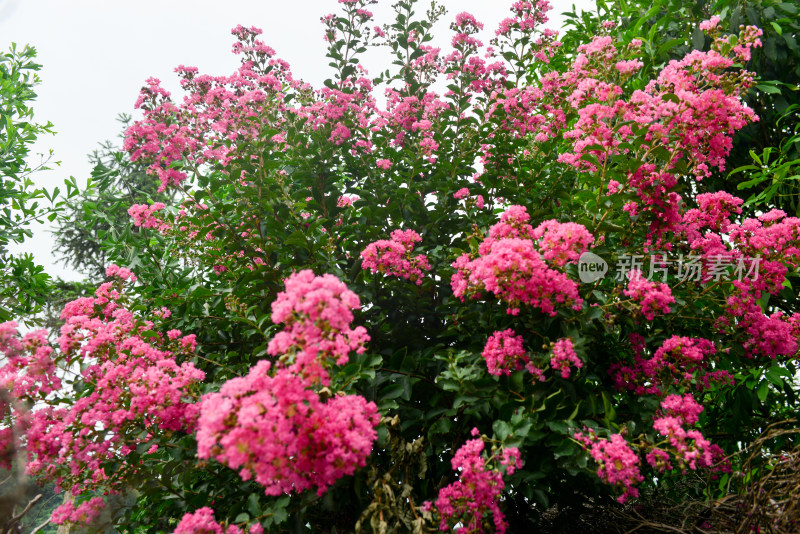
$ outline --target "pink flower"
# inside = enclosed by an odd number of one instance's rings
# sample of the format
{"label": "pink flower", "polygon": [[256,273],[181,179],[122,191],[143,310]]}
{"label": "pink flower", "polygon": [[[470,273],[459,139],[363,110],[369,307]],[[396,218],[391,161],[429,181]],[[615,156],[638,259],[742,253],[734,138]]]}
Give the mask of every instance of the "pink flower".
{"label": "pink flower", "polygon": [[203,507],[192,513],[185,514],[174,530],[172,534],[241,534],[242,530],[232,524],[226,529],[214,520],[213,511],[210,507]]}
{"label": "pink flower", "polygon": [[634,486],[644,480],[639,469],[640,462],[639,457],[629,446],[621,434],[612,434],[610,439],[599,438],[590,431],[588,437],[582,433],[575,433],[574,438],[582,443],[585,449],[590,449],[590,454],[598,465],[597,475],[602,480],[624,491],[617,499],[621,503],[626,502],[629,497],[638,497],[638,489]]}
{"label": "pink flower", "polygon": [[684,425],[693,425],[699,420],[698,416],[705,409],[697,403],[692,395],[688,393],[683,396],[677,395],[668,395],[661,403],[661,407],[667,415],[671,416],[678,417]]}
{"label": "pink flower", "polygon": [[553,355],[550,361],[550,365],[553,370],[560,370],[562,378],[566,379],[570,377],[571,372],[570,363],[577,369],[582,368],[583,363],[576,354],[572,340],[567,338],[557,340],[553,348]]}
{"label": "pink flower", "polygon": [[50,520],[54,524],[58,525],[69,524],[76,527],[85,526],[90,526],[92,523],[100,514],[105,507],[105,503],[101,497],[94,497],[76,507],[74,506],[74,502],[69,501],[59,506],[52,512]]}
{"label": "pink flower", "polygon": [[[540,258],[530,239],[509,238],[497,239],[490,237],[481,244],[479,250],[480,256],[472,260],[466,255],[458,259],[453,265],[457,270],[450,280],[456,297],[462,298],[469,295],[475,296],[484,290],[493,293],[499,298],[509,304],[507,312],[513,315],[518,314],[520,304],[529,304],[552,316],[556,316],[555,305],[570,305],[575,309],[580,309],[583,301],[578,294],[577,285],[563,273],[549,268]],[[505,225],[498,232],[506,233],[529,232],[526,228],[519,229],[506,223],[500,223]],[[497,225],[489,232],[496,230]]]}
{"label": "pink flower", "polygon": [[743,200],[726,192],[722,191],[714,193],[704,193],[697,196],[698,209],[689,209],[683,216],[683,221],[691,231],[697,232],[698,235],[689,235],[690,240],[698,238],[700,230],[706,228],[718,231],[726,231],[730,223],[729,217],[734,213],[738,214],[742,211],[741,207]]}
{"label": "pink flower", "polygon": [[312,381],[319,381],[326,386],[329,381],[329,370],[333,364],[342,365],[348,361],[350,352],[363,353],[369,337],[363,327],[350,328],[350,324],[353,320],[352,310],[360,309],[360,299],[333,275],[316,276],[311,270],[303,270],[288,277],[285,281],[285,289],[272,304],[272,319],[275,324],[285,323],[284,329],[273,337],[267,348],[268,353],[275,356],[285,355],[290,370]]}
{"label": "pink flower", "polygon": [[544,381],[544,373],[534,366],[523,346],[523,338],[510,329],[502,331],[496,331],[488,339],[482,354],[487,364],[488,372],[493,375],[498,376],[503,374],[508,375],[515,371],[520,370],[524,367],[530,371],[537,380]]}
{"label": "pink flower", "polygon": [[343,195],[338,198],[337,203],[337,207],[342,208],[352,206],[355,201],[359,200],[359,197],[355,195],[349,196]]}
{"label": "pink flower", "polygon": [[642,68],[643,62],[639,60],[626,60],[624,61],[619,61],[615,64],[615,68],[623,75],[632,74]]}
{"label": "pink flower", "polygon": [[[75,495],[102,490],[114,491],[120,488],[125,470],[105,475],[109,461],[118,461],[140,445],[152,448],[154,436],[161,438],[166,432],[193,431],[196,414],[188,393],[206,375],[189,362],[177,363],[175,358],[189,359],[193,348],[174,343],[180,336],[180,331],[172,330],[166,338],[151,333],[161,327],[139,318],[125,306],[125,285],[135,281],[135,276],[127,269],[112,265],[106,271],[112,280],[101,285],[93,298],[83,298],[67,305],[61,315],[65,321],[58,339],[58,358],[68,367],[80,362],[80,380],[93,385],[75,401],[61,405],[55,389],[56,403],[32,412],[26,434],[26,447],[31,459],[27,467],[30,474],[42,474],[54,479],[69,477],[71,490]],[[22,385],[31,378],[43,384],[37,387],[42,394],[52,385],[42,379],[47,376],[56,352],[39,333],[33,332],[23,337],[21,344],[32,356],[25,365],[28,369],[25,375],[16,370],[16,383]],[[53,519],[74,522],[78,516],[94,513],[102,501],[90,500],[74,510],[65,505]],[[6,365],[0,371],[1,378],[11,369]]]}
{"label": "pink flower", "polygon": [[376,166],[381,169],[387,170],[391,168],[392,167],[392,163],[390,160],[386,159],[380,159],[376,161]]}
{"label": "pink flower", "polygon": [[623,294],[630,297],[640,305],[641,312],[648,321],[652,321],[657,313],[667,314],[671,312],[669,305],[675,302],[670,289],[666,284],[647,281],[637,269],[629,273],[629,283]]}
{"label": "pink flower", "polygon": [[460,189],[455,193],[454,192],[453,197],[456,199],[461,199],[465,198],[469,196],[469,189],[465,187]]}
{"label": "pink flower", "polygon": [[[440,530],[445,531],[458,526],[456,531],[465,534],[475,534],[492,530],[499,533],[504,533],[508,527],[504,515],[499,507],[499,501],[505,486],[502,467],[509,475],[522,466],[519,451],[515,448],[504,448],[490,458],[486,458],[484,452],[484,443],[482,439],[473,439],[466,442],[456,453],[451,463],[454,470],[459,471],[459,479],[440,490],[436,502],[436,509],[440,516]],[[431,504],[425,502],[423,509],[432,510]],[[489,523],[488,515],[492,515]]]}
{"label": "pink flower", "polygon": [[623,211],[627,212],[632,217],[636,217],[639,212],[639,207],[637,202],[631,201],[626,203],[623,207]]}
{"label": "pink flower", "polygon": [[315,487],[320,495],[339,478],[353,473],[359,466],[364,466],[377,436],[375,429],[380,419],[376,405],[357,395],[335,396],[324,402],[312,388],[312,382],[286,368],[279,368],[271,375],[270,362],[263,360],[255,365],[245,377],[231,379],[223,385],[219,392],[204,396],[201,404],[197,435],[199,458],[213,458],[238,471],[243,480],[253,479],[264,487],[267,495],[298,492]]}
{"label": "pink flower", "polygon": [[702,22],[698,26],[700,30],[708,32],[708,31],[712,30],[717,27],[721,20],[719,16],[715,15],[709,19]]}
{"label": "pink flower", "polygon": [[423,271],[429,271],[431,267],[426,256],[421,254],[413,255],[414,245],[422,240],[421,236],[413,230],[396,230],[391,233],[391,240],[379,240],[370,244],[361,252],[362,264],[362,269],[368,269],[373,273],[379,272],[388,276],[394,276],[413,281],[418,285],[422,284]]}
{"label": "pink flower", "polygon": [[133,205],[128,209],[128,213],[133,220],[134,226],[145,228],[154,228],[160,230],[168,228],[168,225],[155,217],[155,213],[164,209],[165,205],[159,202],[149,206],[143,204],[141,205]]}
{"label": "pink flower", "polygon": [[713,463],[712,451],[710,442],[697,430],[684,430],[682,418],[671,416],[662,416],[654,419],[653,428],[661,434],[669,439],[670,448],[678,461],[679,466],[683,471],[687,466],[694,471],[699,467],[711,467]]}
{"label": "pink flower", "polygon": [[538,239],[538,247],[545,260],[560,268],[570,261],[577,261],[593,242],[594,238],[583,225],[575,223],[563,223],[553,220],[547,220],[536,227],[532,233],[533,238]]}

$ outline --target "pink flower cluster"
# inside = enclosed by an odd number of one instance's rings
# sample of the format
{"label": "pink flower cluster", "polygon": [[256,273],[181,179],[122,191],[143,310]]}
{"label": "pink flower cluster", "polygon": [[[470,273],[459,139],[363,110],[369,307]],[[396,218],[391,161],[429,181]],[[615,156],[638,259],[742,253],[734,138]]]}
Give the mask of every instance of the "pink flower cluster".
{"label": "pink flower cluster", "polygon": [[26,426],[29,412],[26,407],[19,402],[7,391],[0,391],[0,469],[11,470],[19,447],[21,446],[19,436],[23,434]]}
{"label": "pink flower cluster", "polygon": [[622,435],[618,434],[611,435],[609,439],[599,438],[590,429],[588,435],[579,432],[574,435],[575,439],[582,443],[584,449],[589,449],[590,454],[598,465],[597,475],[602,481],[615,486],[624,492],[616,499],[621,503],[625,503],[629,497],[638,498],[638,490],[635,486],[644,480],[639,468],[640,464],[639,455],[632,450]]}
{"label": "pink flower cluster", "polygon": [[550,4],[546,0],[532,1],[523,0],[515,2],[512,6],[511,10],[514,16],[504,19],[500,24],[496,32],[497,36],[507,35],[514,30],[527,33],[540,26],[548,22],[547,12],[550,8]]}
{"label": "pink flower cluster", "polygon": [[773,210],[754,219],[750,218],[743,221],[741,225],[733,224],[727,228],[731,241],[741,254],[752,258],[761,257],[761,263],[759,273],[759,280],[752,280],[755,284],[752,289],[761,290],[766,290],[773,294],[778,292],[785,278],[785,270],[777,264],[784,264],[795,268],[800,266],[800,218],[794,217],[787,217],[785,212],[778,210]]}
{"label": "pink flower cluster", "polygon": [[27,333],[20,338],[17,322],[11,321],[0,324],[0,348],[5,364],[0,367],[0,386],[8,391],[14,399],[43,397],[61,388],[61,381],[56,372],[56,367],[52,357],[53,349],[48,343],[46,330],[39,330]]}
{"label": "pink flower cluster", "polygon": [[[262,32],[256,28],[245,29],[238,25],[232,32],[238,39],[232,50],[242,56],[242,66],[232,76],[219,76],[199,75],[197,68],[181,66],[176,69],[181,78],[181,86],[189,92],[181,106],[175,105],[157,79],[151,78],[142,90],[135,106],[144,110],[144,118],[127,128],[124,149],[130,153],[132,161],[140,160],[149,164],[149,172],[159,177],[162,191],[185,180],[188,174],[172,163],[185,160],[193,164],[215,162],[224,166],[228,164],[240,143],[258,139],[262,130],[252,118],[269,116],[272,124],[283,124],[285,120],[281,93],[284,87],[299,89],[303,87],[302,83],[293,79],[287,63],[274,57],[275,51],[256,38]],[[284,144],[280,136],[272,136],[271,142],[278,146]]]}
{"label": "pink flower cluster", "polygon": [[380,420],[376,405],[357,395],[336,395],[326,400],[315,388],[330,384],[329,371],[332,364],[346,364],[350,351],[364,352],[369,337],[363,327],[349,328],[353,318],[352,310],[360,307],[359,298],[333,275],[315,276],[309,269],[291,275],[285,282],[286,291],[280,293],[272,306],[272,321],[286,325],[268,345],[268,352],[281,358],[274,370],[269,361],[259,361],[245,377],[234,378],[223,384],[219,392],[204,396],[201,403],[197,435],[199,458],[215,458],[232,469],[237,469],[244,480],[254,479],[264,486],[267,495],[304,491],[315,486],[320,495],[339,478],[353,473],[358,466],[363,466],[377,436],[375,428]]}
{"label": "pink flower cluster", "polygon": [[358,466],[363,466],[377,436],[375,429],[379,421],[376,405],[357,395],[335,396],[324,402],[307,380],[283,367],[270,376],[270,362],[262,361],[254,366],[246,377],[231,379],[222,386],[220,392],[206,395],[202,401],[197,434],[199,458],[214,458],[232,469],[237,469],[244,480],[254,479],[264,487],[267,495],[304,491],[314,486],[320,495],[339,478],[353,473]]}
{"label": "pink flower cluster", "polygon": [[[484,453],[485,443],[481,438],[467,441],[456,453],[451,463],[454,470],[460,471],[459,479],[440,490],[435,505],[440,517],[440,530],[444,531],[452,529],[461,534],[476,534],[491,530],[503,534],[507,528],[505,517],[499,506],[499,501],[505,487],[501,466],[503,466],[506,474],[510,475],[523,465],[517,448],[505,448],[498,452],[496,457],[486,458]],[[428,502],[423,506],[423,510],[431,510],[433,504]],[[490,514],[493,522],[489,523],[488,514]],[[472,434],[477,435],[477,429],[473,429]]]}
{"label": "pink flower cluster", "polygon": [[[698,404],[690,393],[683,396],[677,395],[669,395],[661,403],[662,414],[654,419],[653,428],[668,439],[673,453],[678,461],[680,468],[685,471],[686,466],[695,471],[699,467],[711,467],[714,461],[710,442],[697,430],[685,430],[683,426],[691,426],[697,422],[699,414],[703,411],[703,407]],[[658,467],[660,462],[656,462],[653,466]]]}
{"label": "pink flower cluster", "polygon": [[689,338],[681,336],[672,336],[663,342],[663,343],[655,353],[653,359],[649,361],[649,366],[654,373],[665,368],[669,369],[674,377],[678,377],[682,374],[690,374],[709,365],[708,357],[716,352],[715,343],[703,338]]}
{"label": "pink flower cluster", "polygon": [[[203,507],[192,513],[185,514],[174,530],[172,534],[241,534],[242,530],[234,525],[231,525],[225,528],[214,520],[213,511],[210,507]],[[250,532],[253,534],[259,534],[264,531],[259,525],[255,530],[251,527]]]}
{"label": "pink flower cluster", "polygon": [[629,297],[638,303],[641,312],[648,321],[652,321],[656,314],[667,314],[671,311],[669,305],[675,302],[674,298],[668,285],[657,282],[652,282],[644,278],[640,271],[635,270],[630,273],[629,280],[627,288],[623,292],[624,295]]}
{"label": "pink flower cluster", "polygon": [[[567,305],[579,311],[584,300],[578,294],[577,284],[561,272],[551,268],[541,258],[541,253],[548,254],[557,266],[562,258],[571,258],[581,247],[581,237],[572,238],[584,234],[570,227],[562,233],[559,225],[547,223],[535,230],[527,223],[529,216],[523,206],[511,206],[501,217],[501,221],[490,228],[489,236],[480,244],[477,259],[465,253],[451,265],[457,270],[450,280],[456,297],[477,296],[484,290],[494,293],[499,298],[509,304],[508,313],[514,315],[519,313],[521,304],[528,304],[551,316],[556,316],[555,305]],[[538,246],[533,240],[536,233],[543,239]]]}
{"label": "pink flower cluster", "polygon": [[[171,330],[166,336],[159,334],[153,322],[139,319],[126,307],[125,284],[135,282],[135,276],[127,269],[111,265],[106,273],[112,280],[101,285],[92,297],[81,298],[66,305],[60,317],[65,320],[56,350],[49,344],[45,330],[31,332],[20,338],[13,323],[0,324],[0,349],[8,362],[0,369],[0,384],[12,394],[15,412],[3,413],[4,418],[11,417],[10,428],[0,432],[0,450],[9,449],[14,433],[23,433],[23,444],[28,456],[27,471],[56,482],[57,486],[68,488],[78,499],[86,492],[116,491],[125,485],[128,476],[143,469],[143,463],[107,470],[108,462],[119,462],[139,446],[167,432],[192,430],[196,411],[188,400],[190,389],[205,376],[190,363],[177,364],[176,357],[191,357],[196,344],[193,336],[183,336],[179,330]],[[102,497],[92,497],[79,505],[69,502],[55,509],[51,518],[54,524],[88,525],[97,517],[104,507]],[[64,390],[56,372],[57,363],[73,370],[78,385],[72,394]],[[16,399],[34,406],[30,413],[17,407]],[[166,317],[169,312],[159,312],[152,315]]]}
{"label": "pink flower cluster", "polygon": [[703,229],[726,232],[730,223],[730,215],[741,213],[743,200],[723,191],[712,193],[705,193],[698,195],[696,199],[698,208],[688,210],[683,216],[683,222],[690,228],[696,231]]}
{"label": "pink flower cluster", "polygon": [[719,25],[720,21],[720,17],[715,15],[709,19],[701,22],[698,26],[700,30],[708,32],[714,29]]}
{"label": "pink flower cluster", "polygon": [[361,252],[362,264],[362,269],[369,269],[373,273],[379,272],[391,276],[395,276],[414,281],[418,285],[422,284],[423,271],[429,271],[431,267],[426,256],[422,254],[413,255],[414,245],[422,240],[421,236],[413,230],[394,230],[391,234],[391,240],[379,240],[370,244]]}
{"label": "pink flower cluster", "polygon": [[751,356],[763,356],[774,359],[783,356],[791,356],[796,354],[800,337],[800,314],[796,313],[789,317],[779,310],[768,316],[762,313],[760,308],[744,314],[739,323],[739,327],[744,330],[744,338],[743,346],[747,354]]}
{"label": "pink flower cluster", "polygon": [[553,220],[549,220],[542,223],[534,229],[532,237],[539,240],[538,247],[542,253],[545,260],[554,265],[560,267],[571,261],[577,261],[593,242],[595,237],[582,225],[575,223],[563,223]]}
{"label": "pink flower cluster", "polygon": [[[747,355],[775,358],[794,355],[797,350],[800,333],[800,314],[787,315],[779,311],[767,316],[757,302],[764,292],[776,295],[783,289],[789,269],[796,269],[800,264],[800,218],[788,217],[782,210],[773,210],[737,224],[730,221],[731,215],[740,213],[743,200],[724,192],[697,195],[698,208],[689,210],[683,216],[681,229],[691,249],[700,253],[707,262],[721,261],[734,266],[733,275],[740,279],[733,281],[734,291],[728,296],[725,315],[718,318],[717,325],[723,330],[728,329],[732,335],[741,337],[741,341]],[[710,266],[704,273],[704,282],[711,279]]]}
{"label": "pink flower cluster", "polygon": [[460,189],[453,194],[453,198],[458,200],[467,199],[465,202],[466,206],[469,207],[474,205],[477,209],[482,210],[485,206],[485,200],[483,196],[479,194],[474,196],[475,197],[470,197],[470,192],[468,188],[465,187]]}
{"label": "pink flower cluster", "polygon": [[667,388],[677,383],[693,383],[697,389],[707,389],[712,382],[733,384],[733,377],[729,372],[722,370],[713,370],[714,364],[712,357],[716,352],[715,344],[707,339],[672,336],[663,342],[652,357],[648,359],[642,355],[643,346],[635,349],[635,357],[632,365],[614,364],[609,371],[617,388],[621,390],[630,390],[640,395],[647,394],[660,394]]}
{"label": "pink flower cluster", "polygon": [[[642,66],[638,59],[618,59],[619,52],[610,36],[596,36],[591,43],[582,46],[570,70],[553,80],[554,93],[563,95],[566,102],[578,111],[578,119],[564,137],[573,140],[573,151],[559,155],[559,161],[590,172],[596,169],[595,159],[601,165],[610,157],[631,152],[630,140],[646,134],[647,147],[663,147],[670,156],[664,161],[643,161],[643,165],[628,174],[625,189],[640,197],[623,208],[632,215],[650,215],[650,238],[660,239],[666,232],[680,228],[680,196],[673,190],[682,172],[676,168],[679,161],[687,161],[691,172],[699,179],[709,175],[712,167],[723,169],[725,158],[732,148],[733,133],[758,118],[742,101],[741,96],[753,83],[753,74],[745,71],[731,72],[730,68],[749,54],[752,47],[760,45],[758,28],[749,27],[740,31],[738,48],[726,56],[721,52],[729,36],[715,40],[709,52],[692,51],[682,59],[670,62],[643,90],[634,91],[630,98],[624,98],[621,86],[611,83],[620,73],[625,76]],[[635,126],[613,127],[621,121],[633,121]],[[714,25],[710,23],[702,26],[715,32]]]}
{"label": "pink flower cluster", "polygon": [[285,291],[281,292],[272,304],[272,321],[276,324],[285,324],[284,329],[273,337],[267,348],[269,354],[282,357],[290,371],[313,381],[318,381],[327,386],[330,380],[328,370],[332,364],[343,365],[348,361],[350,352],[363,353],[369,337],[364,327],[351,328],[350,324],[354,319],[352,311],[360,308],[360,301],[357,295],[348,289],[346,285],[333,275],[316,276],[310,269],[291,274],[285,281]]}
{"label": "pink flower cluster", "polygon": [[[81,298],[66,305],[61,315],[65,322],[58,340],[59,352],[52,351],[52,359],[68,366],[80,361],[79,383],[86,385],[71,398],[59,390],[47,406],[32,413],[25,438],[29,461],[27,467],[29,473],[40,474],[71,490],[76,497],[87,491],[114,490],[124,485],[126,477],[139,468],[132,465],[125,465],[108,476],[104,468],[108,462],[118,462],[139,446],[166,432],[193,430],[197,409],[188,400],[192,386],[204,378],[204,373],[187,362],[178,365],[176,357],[192,357],[195,345],[194,336],[183,336],[176,329],[168,336],[151,333],[157,328],[153,322],[140,320],[124,305],[124,284],[135,279],[128,269],[111,266],[106,272],[114,280],[100,285],[94,298]],[[35,349],[41,356],[44,338]],[[32,400],[44,400],[44,395],[26,397]],[[72,511],[64,507],[62,515]]]}
{"label": "pink flower cluster", "polygon": [[[735,253],[741,257],[758,259],[757,272],[733,283],[735,290],[728,298],[725,317],[720,318],[719,325],[732,327],[734,336],[739,331],[747,355],[774,358],[791,356],[796,353],[800,336],[800,313],[789,315],[779,311],[766,316],[758,302],[765,292],[775,295],[782,291],[790,268],[797,269],[800,265],[800,218],[788,217],[782,210],[772,210],[757,217],[745,219],[741,224],[731,224],[726,227],[730,243],[735,247]],[[716,241],[721,242],[724,236],[716,235]]]}
{"label": "pink flower cluster", "polygon": [[158,202],[149,206],[145,204],[133,204],[128,210],[128,214],[133,220],[134,226],[145,228],[153,228],[162,231],[168,230],[169,226],[161,220],[155,217],[155,213],[164,209],[165,204]]}
{"label": "pink flower cluster", "polygon": [[469,189],[465,187],[460,189],[455,193],[453,194],[453,198],[458,199],[463,199],[469,196]]}
{"label": "pink flower cluster", "polygon": [[89,526],[96,519],[97,519],[105,507],[105,503],[101,497],[94,497],[75,507],[72,501],[67,502],[59,506],[52,512],[50,520],[52,524],[61,525],[68,523],[76,527],[85,526]]}
{"label": "pink flower cluster", "polygon": [[558,339],[554,345],[552,351],[552,356],[550,362],[551,369],[560,371],[561,377],[565,379],[569,379],[571,372],[571,364],[578,370],[582,368],[583,363],[576,354],[572,340],[568,338]]}
{"label": "pink flower cluster", "polygon": [[665,414],[669,416],[675,417],[683,424],[688,425],[692,425],[698,422],[700,413],[705,409],[697,403],[691,394],[686,394],[683,396],[673,394],[666,397],[661,403],[661,407]]}
{"label": "pink flower cluster", "polygon": [[348,207],[352,206],[355,201],[359,200],[359,197],[355,195],[341,195],[337,200],[337,207],[342,208]]}
{"label": "pink flower cluster", "polygon": [[509,375],[513,372],[520,370],[524,367],[540,381],[545,380],[543,371],[533,364],[523,346],[523,338],[515,333],[511,328],[501,331],[496,331],[488,339],[482,354],[487,364],[488,372],[494,376]]}

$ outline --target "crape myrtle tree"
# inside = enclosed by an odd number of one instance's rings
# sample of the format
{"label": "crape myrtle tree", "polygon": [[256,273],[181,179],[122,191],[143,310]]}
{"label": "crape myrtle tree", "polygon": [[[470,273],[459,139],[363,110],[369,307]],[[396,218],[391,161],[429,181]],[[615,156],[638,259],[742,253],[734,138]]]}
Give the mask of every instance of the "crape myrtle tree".
{"label": "crape myrtle tree", "polygon": [[[449,49],[430,47],[432,26],[444,13],[437,5],[422,14],[413,0],[397,1],[394,20],[382,26],[373,22],[369,0],[340,0],[340,13],[322,17],[333,76],[319,89],[299,81],[252,27],[233,29],[241,67],[230,76],[210,76],[184,65],[177,69],[185,95],[175,101],[156,79],[148,80],[137,103],[142,116],[128,128],[124,147],[133,162],[141,163],[177,201],[134,204],[128,210],[139,246],[110,267],[94,295],[68,303],[54,341],[43,330],[19,336],[13,323],[2,324],[3,380],[15,398],[5,403],[4,449],[24,444],[29,473],[56,482],[75,497],[52,514],[54,524],[90,525],[113,494],[135,495],[136,505],[113,510],[114,520],[127,531],[155,532],[532,531],[548,507],[625,502],[701,474],[715,483],[695,491],[709,499],[720,493],[737,462],[726,458],[755,437],[778,413],[795,405],[792,384],[800,318],[784,295],[796,282],[800,220],[776,209],[743,215],[743,201],[725,190],[703,191],[703,180],[723,169],[736,132],[759,118],[741,100],[756,78],[742,66],[760,44],[761,30],[749,25],[729,34],[715,16],[698,23],[711,48],[691,51],[641,79],[643,41],[620,42],[610,19],[581,43],[573,34],[566,47],[546,28],[548,2],[516,1],[487,46],[478,39],[482,24],[466,12],[455,15]],[[372,79],[358,58],[370,45],[386,46],[393,66]]]}

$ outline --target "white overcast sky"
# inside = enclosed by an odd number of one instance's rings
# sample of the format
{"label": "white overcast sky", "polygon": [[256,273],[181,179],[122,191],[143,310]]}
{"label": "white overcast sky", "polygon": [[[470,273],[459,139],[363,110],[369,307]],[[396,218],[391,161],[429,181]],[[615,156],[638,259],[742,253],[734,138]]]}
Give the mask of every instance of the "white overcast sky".
{"label": "white overcast sky", "polygon": [[[117,138],[119,126],[115,119],[119,113],[132,113],[138,91],[148,77],[157,77],[176,97],[179,93],[173,69],[180,64],[198,67],[201,72],[215,75],[230,74],[238,65],[238,58],[230,52],[233,39],[229,30],[238,24],[263,28],[262,39],[290,63],[295,76],[318,86],[329,74],[319,17],[338,10],[337,0],[297,0],[290,2],[266,0],[139,0],[134,2],[114,0],[0,0],[0,49],[7,50],[11,42],[33,45],[37,48],[42,80],[34,106],[37,120],[53,122],[57,135],[43,138],[34,148],[38,153],[52,149],[61,166],[35,176],[36,182],[51,189],[73,175],[83,184],[91,170],[86,157],[104,140]],[[500,21],[507,16],[512,0],[439,0],[449,10],[437,32],[442,48],[450,33],[447,27],[458,12],[468,11],[485,24],[484,42],[488,41]],[[71,279],[81,278],[54,261],[51,235],[41,226],[36,226],[34,237],[20,249],[33,252],[36,259],[51,275]],[[560,13],[571,10],[573,3],[584,10],[593,7],[591,0],[551,0],[553,7],[549,26],[559,28],[561,20]],[[388,22],[391,0],[382,0],[373,8],[378,23]],[[387,65],[366,64],[372,75],[376,74]],[[429,4],[424,0],[418,4],[422,12]]]}

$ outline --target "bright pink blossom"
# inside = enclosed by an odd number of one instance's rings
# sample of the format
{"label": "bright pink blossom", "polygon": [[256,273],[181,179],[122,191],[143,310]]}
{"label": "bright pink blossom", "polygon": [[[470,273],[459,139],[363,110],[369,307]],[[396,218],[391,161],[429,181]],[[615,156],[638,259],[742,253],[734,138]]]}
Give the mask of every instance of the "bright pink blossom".
{"label": "bright pink blossom", "polygon": [[362,269],[368,269],[374,273],[379,272],[388,276],[394,276],[413,281],[418,285],[422,284],[423,271],[429,271],[431,267],[425,255],[421,254],[413,255],[414,245],[422,240],[421,236],[413,230],[396,230],[391,233],[391,240],[379,240],[370,244],[361,252],[362,264]]}
{"label": "bright pink blossom", "polygon": [[575,223],[563,223],[553,220],[543,222],[533,230],[532,237],[539,240],[537,245],[545,260],[558,267],[562,267],[569,262],[578,260],[594,241],[593,235],[582,225]]}
{"label": "bright pink blossom", "polygon": [[[486,458],[484,451],[485,445],[483,439],[473,439],[466,442],[456,453],[451,463],[454,470],[459,471],[459,479],[440,490],[435,504],[441,520],[440,529],[444,531],[458,526],[456,531],[462,534],[476,534],[490,530],[503,534],[508,526],[498,504],[505,486],[502,469],[509,475],[522,466],[519,451],[515,448],[506,448],[499,452],[499,457]],[[429,502],[425,508],[432,509]]]}
{"label": "bright pink blossom", "polygon": [[[69,476],[72,494],[78,497],[86,492],[121,488],[133,467],[117,469],[106,475],[108,462],[118,463],[135,448],[166,432],[193,430],[196,412],[188,392],[206,375],[189,362],[177,363],[192,356],[193,344],[183,344],[180,332],[173,330],[166,336],[154,335],[157,325],[139,318],[126,305],[125,284],[135,282],[135,276],[126,268],[111,266],[106,270],[112,280],[100,285],[93,298],[83,298],[66,305],[61,315],[64,322],[56,351],[41,333],[26,335],[22,341],[34,357],[25,365],[28,369],[20,378],[37,377],[43,369],[47,374],[56,358],[74,369],[79,361],[78,381],[92,385],[77,397],[63,404],[58,401],[61,391],[51,391],[57,398],[31,414],[25,431],[25,447],[28,454],[27,472],[59,481]],[[27,398],[32,401],[43,401],[46,388],[27,389]]]}
{"label": "bright pink blossom", "polygon": [[552,356],[550,362],[551,369],[560,371],[561,377],[565,379],[569,378],[571,373],[571,365],[578,369],[582,369],[583,363],[575,352],[572,340],[568,338],[564,338],[557,341],[554,345],[552,351]]}
{"label": "bright pink blossom", "polygon": [[192,513],[185,514],[174,530],[172,534],[241,534],[242,530],[232,524],[226,529],[214,520],[213,511],[210,507],[203,507]]}
{"label": "bright pink blossom", "polygon": [[624,492],[616,499],[621,503],[625,503],[629,497],[638,498],[638,490],[635,486],[644,480],[639,468],[640,462],[638,454],[632,450],[622,435],[618,434],[611,435],[610,439],[598,438],[591,430],[587,436],[579,432],[574,435],[575,439],[581,442],[585,449],[590,449],[590,454],[598,465],[597,475],[602,481],[615,486]]}
{"label": "bright pink blossom", "polygon": [[51,514],[50,521],[54,524],[58,525],[69,524],[74,527],[89,526],[100,514],[105,507],[105,503],[101,497],[94,497],[86,501],[75,507],[74,502],[70,501],[57,507]]}
{"label": "bright pink blossom", "polygon": [[667,314],[671,311],[669,305],[675,302],[670,289],[666,284],[646,280],[642,275],[640,271],[631,271],[627,288],[622,293],[638,303],[641,312],[648,321],[652,321],[656,314]]}
{"label": "bright pink blossom", "polygon": [[527,369],[539,381],[545,380],[543,371],[535,366],[523,347],[523,337],[519,336],[511,329],[494,332],[488,339],[482,354],[487,364],[488,372],[493,375],[498,376],[503,374],[508,375],[523,368]]}
{"label": "bright pink blossom", "polygon": [[267,352],[275,356],[284,355],[292,372],[327,385],[329,381],[328,371],[332,364],[342,365],[348,361],[350,352],[363,353],[369,337],[363,327],[350,328],[353,317],[352,310],[360,309],[360,299],[347,286],[333,275],[315,276],[311,270],[303,270],[288,277],[285,281],[285,289],[272,304],[272,321],[277,324],[284,323],[284,329],[275,335],[268,345]]}
{"label": "bright pink blossom", "polygon": [[199,457],[215,459],[238,472],[245,481],[252,478],[264,487],[266,495],[299,492],[315,487],[320,495],[339,478],[353,473],[358,466],[363,466],[377,436],[375,429],[379,421],[376,405],[357,395],[335,396],[325,401],[311,388],[313,383],[283,367],[270,376],[270,362],[262,360],[252,368],[247,376],[231,379],[223,385],[219,393],[208,394],[202,400],[197,435]]}

